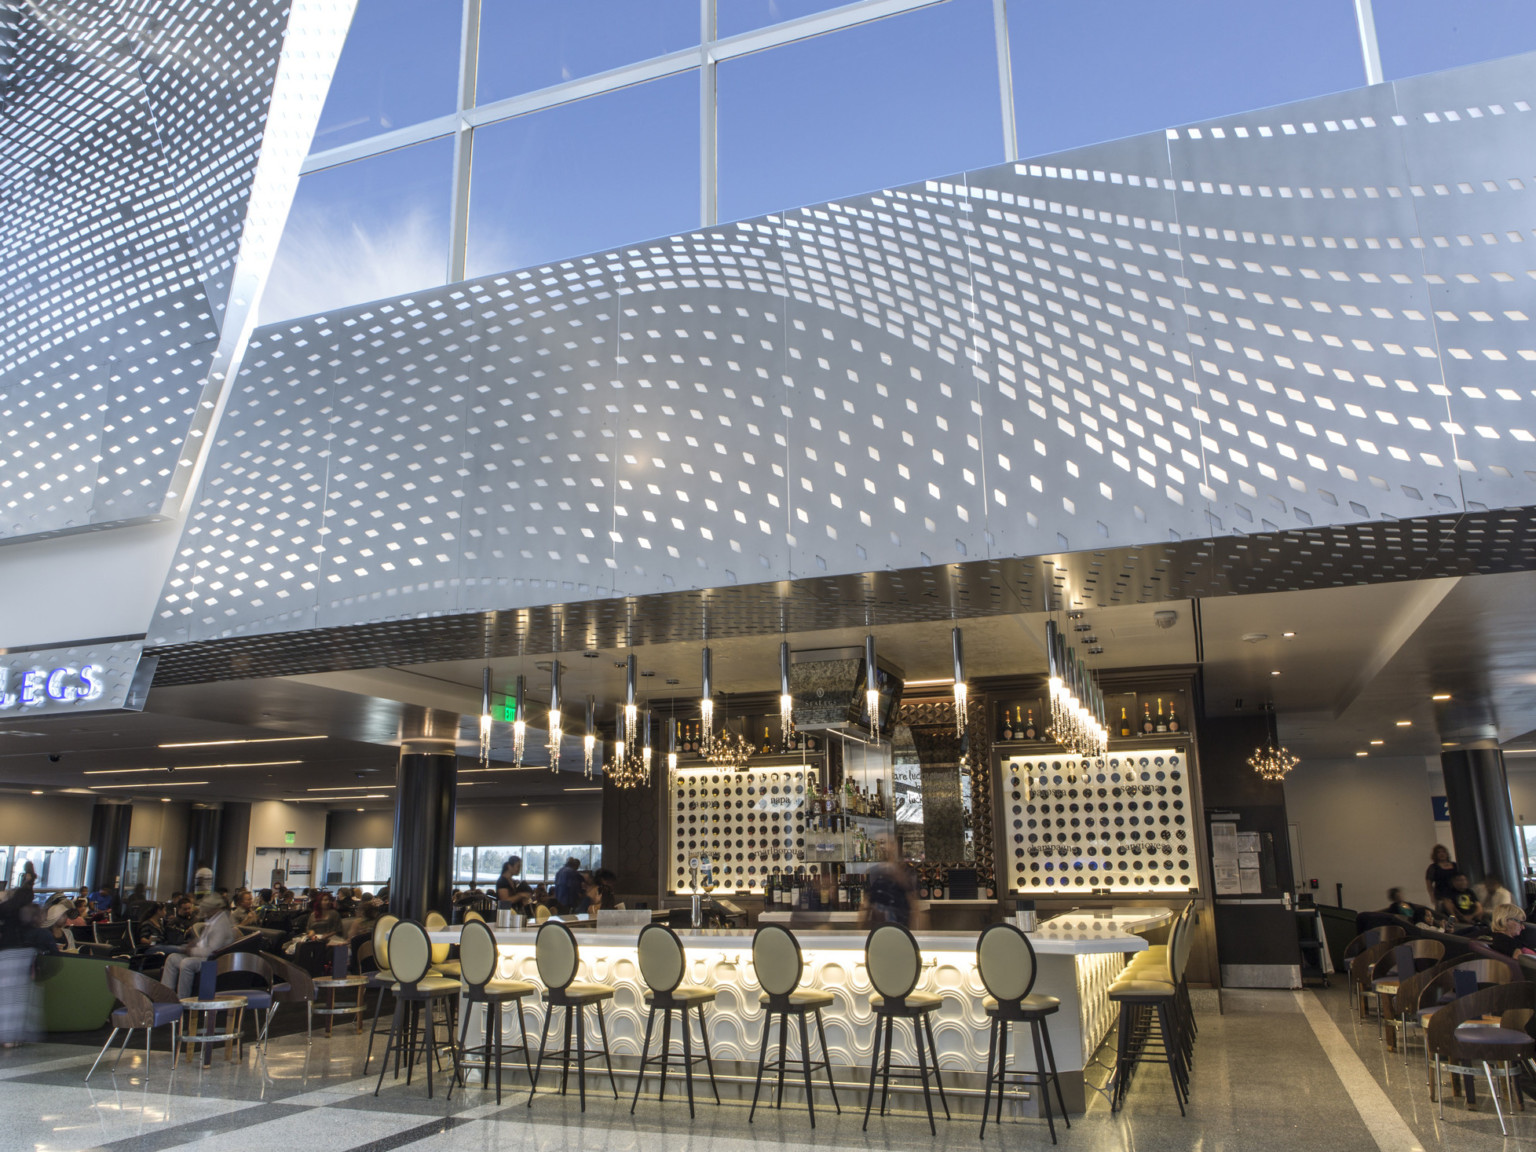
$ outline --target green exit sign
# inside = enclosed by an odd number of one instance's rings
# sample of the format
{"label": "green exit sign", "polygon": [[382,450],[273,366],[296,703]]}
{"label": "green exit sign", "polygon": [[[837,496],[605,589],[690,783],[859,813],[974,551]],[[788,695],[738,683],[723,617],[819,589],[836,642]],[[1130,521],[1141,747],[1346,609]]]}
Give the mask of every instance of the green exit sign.
{"label": "green exit sign", "polygon": [[504,698],[501,711],[501,719],[505,722],[511,723],[516,721],[517,715],[517,699],[509,696]]}
{"label": "green exit sign", "polygon": [[284,843],[287,845],[292,845],[296,843],[296,832],[292,831],[288,831],[284,833]]}

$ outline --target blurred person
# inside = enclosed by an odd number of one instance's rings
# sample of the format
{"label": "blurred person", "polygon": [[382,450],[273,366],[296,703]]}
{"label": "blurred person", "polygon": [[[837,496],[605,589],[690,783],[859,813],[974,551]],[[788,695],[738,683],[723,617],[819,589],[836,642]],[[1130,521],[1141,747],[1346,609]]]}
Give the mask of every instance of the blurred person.
{"label": "blurred person", "polygon": [[896,839],[887,833],[876,838],[879,860],[869,872],[866,883],[863,919],[866,926],[871,928],[882,923],[893,923],[912,928],[919,927],[921,915],[910,871],[900,857]]}
{"label": "blurred person", "polygon": [[582,894],[582,881],[579,858],[570,855],[556,874],[553,885],[553,896],[559,911],[566,912],[573,911]]}
{"label": "blurred person", "polygon": [[1403,890],[1397,886],[1388,890],[1388,905],[1384,911],[1407,920],[1411,924],[1433,924],[1434,918],[1430,909],[1407,902],[1403,896]]}
{"label": "blurred person", "polygon": [[1453,877],[1462,870],[1451,858],[1450,851],[1443,845],[1437,844],[1432,847],[1431,862],[1425,874],[1426,889],[1432,906],[1438,907],[1440,901],[1451,897]]}
{"label": "blurred person", "polygon": [[1472,889],[1483,907],[1491,914],[1504,905],[1516,905],[1513,894],[1503,885],[1502,878],[1495,873],[1487,872]]}
{"label": "blurred person", "polygon": [[179,946],[168,955],[161,977],[161,982],[175,991],[179,997],[185,998],[193,994],[202,961],[215,952],[234,942],[238,935],[222,897],[215,893],[205,895],[199,905],[199,913],[204,925],[202,932],[194,940]]}
{"label": "blurred person", "polygon": [[41,997],[33,981],[34,962],[39,952],[53,953],[58,949],[51,933],[41,926],[41,908],[29,900],[14,900],[8,897],[0,906],[0,1047],[13,1048],[37,1035],[40,1031]]}
{"label": "blurred person", "polygon": [[257,905],[254,893],[243,889],[236,896],[234,907],[231,913],[235,926],[242,929],[258,927],[260,921],[261,913]]}

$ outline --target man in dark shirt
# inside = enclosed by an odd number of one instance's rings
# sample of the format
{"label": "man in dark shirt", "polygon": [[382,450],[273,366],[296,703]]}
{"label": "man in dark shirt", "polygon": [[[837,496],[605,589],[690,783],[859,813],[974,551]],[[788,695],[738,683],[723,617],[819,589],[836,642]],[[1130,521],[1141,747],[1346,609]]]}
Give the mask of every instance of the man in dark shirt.
{"label": "man in dark shirt", "polygon": [[1470,880],[1465,874],[1458,872],[1451,881],[1452,888],[1451,895],[1440,902],[1442,913],[1460,926],[1477,924],[1481,919],[1484,910],[1470,889]]}
{"label": "man in dark shirt", "polygon": [[572,855],[557,873],[554,882],[554,899],[561,913],[571,913],[582,898],[583,888],[579,859]]}

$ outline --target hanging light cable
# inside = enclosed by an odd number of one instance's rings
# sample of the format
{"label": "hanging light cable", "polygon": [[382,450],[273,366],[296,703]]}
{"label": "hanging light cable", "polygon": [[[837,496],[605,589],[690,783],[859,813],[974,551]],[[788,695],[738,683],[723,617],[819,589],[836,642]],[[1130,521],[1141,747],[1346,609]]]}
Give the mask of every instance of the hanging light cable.
{"label": "hanging light cable", "polygon": [[793,718],[793,699],[790,683],[790,647],[788,641],[781,641],[779,653],[780,695],[779,703],[781,726],[781,745],[784,751],[789,751],[793,744],[794,727]]}
{"label": "hanging light cable", "polygon": [[492,723],[491,706],[491,669],[488,665],[483,669],[482,686],[482,707],[479,720],[479,760],[481,769],[489,768],[491,744]]}
{"label": "hanging light cable", "polygon": [[522,767],[525,749],[526,725],[525,714],[526,692],[526,677],[520,673],[515,680],[514,718],[513,729],[513,754],[515,767]]}
{"label": "hanging light cable", "polygon": [[548,719],[547,748],[551,771],[558,771],[561,751],[562,735],[562,723],[560,687],[561,667],[558,660],[553,660],[551,667],[551,695],[547,713]]}
{"label": "hanging light cable", "polygon": [[963,653],[962,630],[956,626],[952,629],[953,689],[957,737],[964,738],[966,729],[967,686],[965,679]]}
{"label": "hanging light cable", "polygon": [[595,697],[589,694],[586,701],[585,728],[583,739],[584,761],[583,769],[585,778],[591,779],[596,745],[596,712]]}
{"label": "hanging light cable", "polygon": [[713,748],[714,739],[713,730],[712,663],[711,649],[706,645],[701,652],[701,695],[700,704],[701,726],[701,752],[707,756]]}

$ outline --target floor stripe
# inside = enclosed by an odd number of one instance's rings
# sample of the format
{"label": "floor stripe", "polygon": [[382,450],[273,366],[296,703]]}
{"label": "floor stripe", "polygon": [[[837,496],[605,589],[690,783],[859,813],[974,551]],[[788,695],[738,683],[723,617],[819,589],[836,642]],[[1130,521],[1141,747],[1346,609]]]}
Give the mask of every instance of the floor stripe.
{"label": "floor stripe", "polygon": [[1381,1152],[1424,1152],[1422,1145],[1344,1036],[1314,992],[1295,992],[1300,1008],[1367,1128]]}

